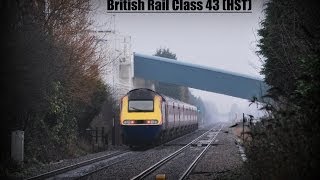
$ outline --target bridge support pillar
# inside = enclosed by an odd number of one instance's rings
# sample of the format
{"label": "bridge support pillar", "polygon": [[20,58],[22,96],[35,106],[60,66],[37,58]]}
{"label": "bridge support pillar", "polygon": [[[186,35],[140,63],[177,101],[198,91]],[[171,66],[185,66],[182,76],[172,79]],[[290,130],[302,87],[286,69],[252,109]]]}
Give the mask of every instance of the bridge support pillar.
{"label": "bridge support pillar", "polygon": [[136,88],[148,88],[154,90],[155,90],[155,83],[154,85],[153,81],[149,80],[145,80],[140,78],[134,77],[133,80],[133,87]]}

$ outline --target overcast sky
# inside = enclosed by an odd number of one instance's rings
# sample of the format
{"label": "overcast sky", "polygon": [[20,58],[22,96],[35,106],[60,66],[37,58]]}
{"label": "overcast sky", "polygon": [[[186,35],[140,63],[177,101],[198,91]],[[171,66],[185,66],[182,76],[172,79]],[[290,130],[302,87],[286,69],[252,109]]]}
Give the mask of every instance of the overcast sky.
{"label": "overcast sky", "polygon": [[[244,74],[256,77],[263,78],[259,73],[261,66],[261,62],[256,54],[257,34],[261,21],[264,17],[262,12],[263,6],[262,1],[253,1],[253,13],[247,14],[115,14],[115,29],[122,34],[131,36],[132,51],[148,55],[153,55],[158,48],[168,48],[173,52],[177,54],[178,60]],[[224,113],[229,112],[233,103],[249,112],[254,111],[255,108],[248,109],[248,101],[241,99],[213,93],[191,89],[195,95],[200,96],[207,101],[210,101],[216,105],[219,112]],[[103,22],[110,17],[110,13],[95,19],[99,22]],[[106,1],[100,1],[100,7],[105,5]]]}

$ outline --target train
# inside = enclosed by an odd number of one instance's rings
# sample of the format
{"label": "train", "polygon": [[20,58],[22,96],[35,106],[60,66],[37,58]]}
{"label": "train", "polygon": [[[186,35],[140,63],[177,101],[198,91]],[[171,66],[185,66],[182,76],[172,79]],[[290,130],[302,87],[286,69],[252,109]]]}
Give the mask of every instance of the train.
{"label": "train", "polygon": [[130,91],[124,96],[121,98],[120,107],[120,121],[123,143],[131,147],[138,146],[154,145],[165,142],[197,129],[198,127],[198,112],[197,107],[169,97],[147,88],[138,88]]}

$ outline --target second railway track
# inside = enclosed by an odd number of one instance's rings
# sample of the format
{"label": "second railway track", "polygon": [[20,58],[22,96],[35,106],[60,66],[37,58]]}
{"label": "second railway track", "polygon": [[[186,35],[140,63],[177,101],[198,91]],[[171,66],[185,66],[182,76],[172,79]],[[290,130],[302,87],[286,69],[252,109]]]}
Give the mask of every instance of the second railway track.
{"label": "second railway track", "polygon": [[[162,174],[166,175],[168,174],[169,176],[168,179],[185,179],[190,173],[201,158],[209,148],[211,144],[215,141],[217,136],[223,127],[222,124],[218,131],[214,128],[207,131],[192,141],[176,151],[172,153],[143,171],[139,174],[131,178],[131,180],[146,179],[153,179],[158,174]],[[183,166],[179,161],[184,161],[191,162],[187,166]],[[197,146],[197,144],[205,144],[205,146],[201,146]],[[175,172],[173,177],[172,174],[172,169]],[[190,148],[197,148],[197,150],[192,149]],[[189,153],[189,156],[185,155]],[[171,178],[170,176],[169,174],[171,174]]]}

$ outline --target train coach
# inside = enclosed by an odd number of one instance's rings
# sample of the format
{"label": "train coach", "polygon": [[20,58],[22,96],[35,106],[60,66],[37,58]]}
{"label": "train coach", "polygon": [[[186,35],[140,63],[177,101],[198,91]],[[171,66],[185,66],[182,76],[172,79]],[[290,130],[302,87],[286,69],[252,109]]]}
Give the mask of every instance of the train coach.
{"label": "train coach", "polygon": [[129,91],[125,96],[121,98],[120,117],[120,122],[122,129],[122,133],[124,144],[131,146],[141,146],[161,143],[159,142],[164,142],[182,135],[188,132],[190,132],[198,128],[197,112],[198,112],[196,107],[191,105],[174,99],[160,94],[152,90],[144,88],[140,88]]}

